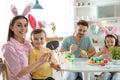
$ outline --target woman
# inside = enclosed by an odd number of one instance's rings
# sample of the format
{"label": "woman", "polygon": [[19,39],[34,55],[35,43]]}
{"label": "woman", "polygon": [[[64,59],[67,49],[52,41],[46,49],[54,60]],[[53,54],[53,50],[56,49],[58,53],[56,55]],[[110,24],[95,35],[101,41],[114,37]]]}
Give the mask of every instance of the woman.
{"label": "woman", "polygon": [[49,61],[51,54],[49,54],[47,53],[40,58],[34,63],[28,66],[28,55],[29,55],[28,53],[31,47],[30,42],[29,43],[26,39],[25,41],[26,34],[28,31],[28,19],[25,17],[21,15],[17,15],[19,16],[15,16],[11,21],[9,25],[8,36],[7,43],[3,45],[2,49],[4,58],[5,58],[5,61],[8,67],[10,78],[10,80],[31,80],[31,77],[29,73],[34,69],[36,68],[40,68],[42,64],[46,62],[47,61]]}

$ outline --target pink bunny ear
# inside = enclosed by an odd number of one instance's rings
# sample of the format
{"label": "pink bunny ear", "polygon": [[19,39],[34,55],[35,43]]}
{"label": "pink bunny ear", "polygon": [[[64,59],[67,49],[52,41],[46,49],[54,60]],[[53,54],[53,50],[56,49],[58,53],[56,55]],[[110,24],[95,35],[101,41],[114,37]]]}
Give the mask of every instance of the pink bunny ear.
{"label": "pink bunny ear", "polygon": [[36,21],[34,17],[30,14],[29,13],[28,18],[29,22],[33,30],[34,29],[36,28]]}
{"label": "pink bunny ear", "polygon": [[16,9],[15,5],[11,5],[11,10],[14,16],[17,16],[18,14],[17,7]]}
{"label": "pink bunny ear", "polygon": [[38,24],[40,28],[44,28],[44,25],[39,21],[38,20]]}
{"label": "pink bunny ear", "polygon": [[24,16],[28,14],[32,8],[32,5],[34,4],[30,3],[25,7],[25,8],[22,14],[23,16],[24,14]]}
{"label": "pink bunny ear", "polygon": [[106,36],[109,32],[108,28],[104,27],[102,28],[103,30],[106,34]]}
{"label": "pink bunny ear", "polygon": [[113,34],[117,33],[118,29],[118,27],[114,27],[112,30],[112,34]]}

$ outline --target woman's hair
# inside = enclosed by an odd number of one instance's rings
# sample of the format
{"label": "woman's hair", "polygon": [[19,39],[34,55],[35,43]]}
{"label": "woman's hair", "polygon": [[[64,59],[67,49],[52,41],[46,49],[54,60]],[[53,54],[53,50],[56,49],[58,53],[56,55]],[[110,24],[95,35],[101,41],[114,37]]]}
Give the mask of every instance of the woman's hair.
{"label": "woman's hair", "polygon": [[42,31],[45,35],[46,38],[46,32],[42,29],[35,29],[31,32],[31,36],[34,34],[42,33]]}
{"label": "woman's hair", "polygon": [[9,41],[11,36],[12,37],[14,38],[14,33],[11,29],[11,27],[13,27],[16,21],[16,20],[21,19],[25,19],[27,22],[28,24],[28,19],[26,17],[22,15],[20,15],[13,17],[13,18],[10,22],[9,26],[8,33],[7,41]]}
{"label": "woman's hair", "polygon": [[86,26],[88,27],[86,28],[89,28],[88,23],[88,22],[84,20],[81,20],[77,22],[77,26],[81,25]]}
{"label": "woman's hair", "polygon": [[115,46],[118,46],[118,38],[116,34],[107,34],[105,37],[104,44],[105,42],[105,47],[107,47],[108,48],[105,41],[106,39],[106,38],[110,37],[115,39]]}

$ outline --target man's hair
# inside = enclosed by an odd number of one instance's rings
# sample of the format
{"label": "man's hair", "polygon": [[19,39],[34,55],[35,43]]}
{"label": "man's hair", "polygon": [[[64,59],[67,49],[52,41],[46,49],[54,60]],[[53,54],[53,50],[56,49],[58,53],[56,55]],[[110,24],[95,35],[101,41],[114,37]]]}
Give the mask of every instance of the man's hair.
{"label": "man's hair", "polygon": [[77,22],[77,26],[81,25],[86,26],[88,27],[86,28],[90,27],[88,25],[88,22],[84,20],[81,20]]}

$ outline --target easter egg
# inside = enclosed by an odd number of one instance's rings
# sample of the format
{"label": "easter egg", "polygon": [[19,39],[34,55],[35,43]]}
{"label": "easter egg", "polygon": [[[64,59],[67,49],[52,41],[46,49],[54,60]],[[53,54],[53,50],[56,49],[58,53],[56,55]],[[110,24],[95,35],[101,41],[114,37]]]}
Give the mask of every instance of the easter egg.
{"label": "easter egg", "polygon": [[84,55],[86,55],[86,51],[85,50],[81,50],[81,54]]}
{"label": "easter egg", "polygon": [[100,63],[101,66],[105,66],[105,63]]}
{"label": "easter egg", "polygon": [[104,63],[104,60],[101,60],[100,63]]}
{"label": "easter egg", "polygon": [[92,60],[88,59],[88,63],[91,64],[92,62]]}
{"label": "easter egg", "polygon": [[106,59],[105,58],[104,63],[108,63],[108,60]]}

